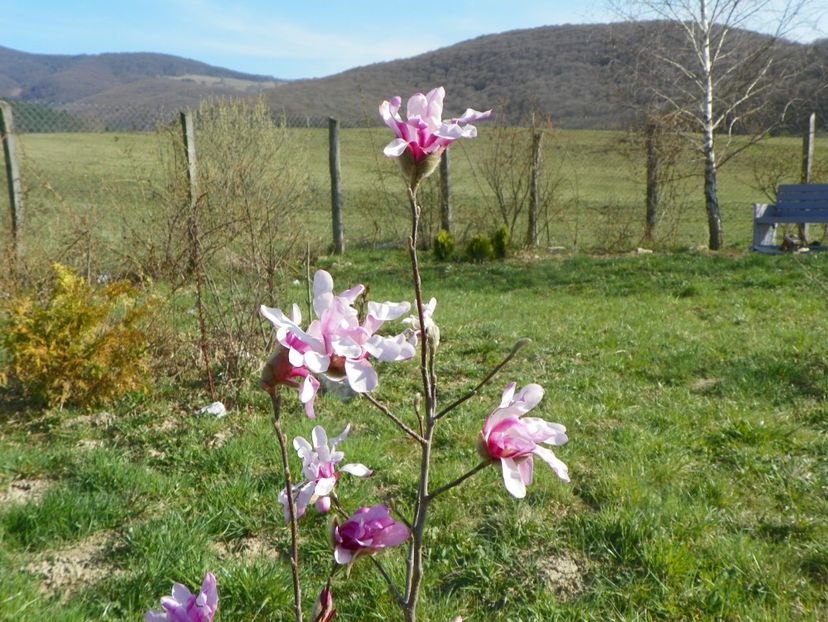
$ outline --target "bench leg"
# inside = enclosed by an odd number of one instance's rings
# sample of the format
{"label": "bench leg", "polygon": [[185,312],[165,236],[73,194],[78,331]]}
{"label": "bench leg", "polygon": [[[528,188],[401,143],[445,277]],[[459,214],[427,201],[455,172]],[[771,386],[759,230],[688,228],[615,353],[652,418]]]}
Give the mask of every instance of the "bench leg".
{"label": "bench leg", "polygon": [[753,238],[752,249],[758,251],[768,251],[776,248],[776,236],[777,224],[772,224],[758,223],[757,219],[763,216],[770,206],[767,204],[753,204],[754,211]]}
{"label": "bench leg", "polygon": [[798,226],[798,236],[802,245],[808,245],[808,223],[800,223],[796,226]]}

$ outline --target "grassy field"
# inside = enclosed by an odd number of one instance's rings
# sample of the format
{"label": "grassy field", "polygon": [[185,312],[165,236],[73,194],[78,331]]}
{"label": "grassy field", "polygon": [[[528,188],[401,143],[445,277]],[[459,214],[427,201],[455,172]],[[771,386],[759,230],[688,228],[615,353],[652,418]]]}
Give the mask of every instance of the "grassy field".
{"label": "grassy field", "polygon": [[[427,573],[421,619],[444,622],[459,614],[469,621],[630,620],[824,620],[828,614],[828,468],[828,350],[828,256],[768,257],[731,252],[714,255],[686,252],[620,257],[519,258],[485,265],[424,263],[425,294],[438,297],[440,400],[444,403],[468,389],[524,335],[534,342],[483,394],[469,401],[438,429],[435,486],[476,465],[475,439],[506,382],[539,382],[547,391],[537,415],[567,425],[571,441],[555,453],[570,466],[572,484],[564,485],[540,463],[526,500],[510,498],[495,467],[485,470],[435,503],[428,528]],[[194,588],[208,569],[218,574],[222,622],[289,620],[291,593],[286,553],[288,538],[276,500],[279,484],[277,453],[265,398],[250,381],[222,420],[209,420],[193,414],[207,399],[199,387],[159,381],[152,396],[126,398],[105,412],[37,411],[6,401],[0,413],[0,620],[24,621],[137,620],[178,579]],[[362,461],[377,472],[372,479],[340,481],[340,494],[349,508],[364,500],[390,499],[408,513],[416,449],[363,401],[342,404],[325,395],[317,406],[318,421],[334,434],[352,422],[352,437],[342,446],[348,461]],[[399,252],[361,250],[340,263],[320,258],[340,286],[364,281],[376,300],[408,299],[406,258]],[[333,583],[340,620],[397,620],[383,583],[368,562],[358,562],[348,582]],[[303,521],[302,549],[308,609],[330,561],[326,518],[311,512]],[[378,396],[408,419],[418,372],[412,363],[381,369]],[[288,434],[308,437],[312,426],[290,394],[287,418]],[[394,577],[402,576],[402,551],[383,555]],[[723,195],[745,197],[751,194],[735,179],[723,183]],[[613,181],[597,167],[591,171],[608,190]],[[122,147],[110,136],[94,138],[117,152]],[[135,154],[151,144],[130,136]],[[33,155],[40,137],[31,136],[26,145]],[[592,134],[597,154],[606,135]],[[358,162],[344,146],[343,162]]]}
{"label": "grassy field", "polygon": [[[22,134],[24,184],[27,190],[27,220],[32,248],[43,245],[45,253],[56,257],[73,245],[91,225],[100,271],[118,270],[113,261],[122,239],[123,222],[133,213],[156,213],[165,175],[161,156],[170,135],[138,134]],[[541,244],[569,249],[613,252],[634,248],[642,242],[644,205],[644,155],[631,136],[615,131],[561,131],[550,132],[545,141],[543,182],[554,188],[546,217],[541,224]],[[341,143],[347,244],[363,246],[395,244],[404,238],[407,227],[407,207],[395,164],[380,153],[390,133],[379,129],[343,129]],[[774,138],[725,165],[720,176],[720,194],[726,246],[743,249],[751,242],[752,203],[766,200],[755,180],[755,170],[784,172],[788,181],[799,181],[800,138]],[[452,152],[452,186],[456,235],[461,238],[491,231],[501,224],[482,166],[497,142],[507,141],[510,130],[483,127],[477,141],[460,141]],[[330,239],[327,131],[320,129],[290,129],[290,162],[273,159],[273,168],[300,162],[309,175],[309,195],[302,205],[294,206],[304,225],[302,235],[323,253]],[[687,248],[707,243],[706,219],[702,199],[701,168],[687,163],[678,172],[681,178],[664,199],[666,213],[658,231],[660,248]],[[435,179],[420,192],[426,208],[435,210],[438,198]],[[828,137],[817,140],[817,175],[824,176]],[[522,239],[526,227],[520,217],[515,237]],[[8,210],[2,209],[3,227],[8,227]]]}

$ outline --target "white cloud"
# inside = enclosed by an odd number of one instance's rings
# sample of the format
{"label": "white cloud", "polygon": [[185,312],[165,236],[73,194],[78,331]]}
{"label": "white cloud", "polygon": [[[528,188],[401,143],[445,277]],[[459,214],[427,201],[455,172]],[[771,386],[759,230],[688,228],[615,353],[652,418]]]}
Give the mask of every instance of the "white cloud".
{"label": "white cloud", "polygon": [[198,22],[207,32],[189,40],[189,44],[202,50],[242,56],[252,56],[275,61],[301,61],[305,66],[310,62],[324,67],[329,71],[339,71],[359,65],[412,56],[439,47],[440,42],[427,36],[400,37],[396,35],[380,37],[358,33],[350,33],[325,28],[317,23],[312,30],[291,21],[225,7],[207,0],[175,0],[178,6],[187,11],[189,18]]}

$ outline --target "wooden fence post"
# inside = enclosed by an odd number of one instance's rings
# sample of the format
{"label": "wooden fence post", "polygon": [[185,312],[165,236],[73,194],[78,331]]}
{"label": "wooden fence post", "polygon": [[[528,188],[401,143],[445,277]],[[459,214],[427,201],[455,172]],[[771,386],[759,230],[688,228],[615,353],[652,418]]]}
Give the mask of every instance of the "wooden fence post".
{"label": "wooden fence post", "polygon": [[0,101],[0,142],[2,140],[10,206],[12,239],[14,258],[18,265],[24,256],[23,227],[24,209],[22,184],[19,163],[17,157],[17,151],[16,136],[11,105],[4,101]]}
{"label": "wooden fence post", "polygon": [[[816,113],[811,113],[806,129],[803,135],[803,143],[802,166],[801,183],[806,184],[810,183],[814,153],[814,145],[816,118]],[[808,223],[798,223],[798,231],[800,240],[803,244],[807,244],[808,230]]]}
{"label": "wooden fence post", "polygon": [[530,201],[528,217],[527,245],[533,247],[537,246],[538,242],[539,183],[541,155],[541,147],[543,135],[543,131],[533,131],[532,150],[532,160],[530,190]]}
{"label": "wooden fence post", "polygon": [[344,252],[344,230],[342,214],[342,201],[341,182],[339,136],[339,120],[329,116],[329,161],[331,185],[332,226],[333,242],[333,253],[341,256]]}
{"label": "wooden fence post", "polygon": [[449,150],[445,149],[442,154],[440,162],[440,176],[441,220],[441,228],[450,234],[451,231],[452,217],[450,199],[449,164]]}
{"label": "wooden fence post", "polygon": [[654,236],[658,210],[659,198],[659,159],[658,155],[659,129],[655,120],[647,124],[645,144],[646,150],[646,207],[644,240],[652,241]]}
{"label": "wooden fence post", "polygon": [[217,397],[212,369],[208,335],[207,331],[203,300],[204,279],[199,228],[199,203],[198,174],[194,122],[192,111],[181,111],[180,116],[183,142],[187,167],[189,209],[188,224],[191,241],[191,269],[195,277],[196,293],[196,307],[200,338],[199,345],[205,367],[211,399],[215,401]]}

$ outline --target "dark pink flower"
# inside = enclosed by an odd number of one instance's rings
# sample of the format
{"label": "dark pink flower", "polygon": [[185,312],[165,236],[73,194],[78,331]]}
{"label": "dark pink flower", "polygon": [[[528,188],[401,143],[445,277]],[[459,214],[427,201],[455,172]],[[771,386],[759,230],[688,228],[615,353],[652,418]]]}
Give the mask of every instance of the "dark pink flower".
{"label": "dark pink flower", "polygon": [[371,555],[385,548],[399,545],[409,537],[410,531],[405,525],[394,520],[390,517],[388,508],[381,504],[371,507],[365,507],[358,510],[347,520],[343,524],[334,523],[332,535],[335,547],[334,556],[337,563],[343,565],[351,562],[360,555],[367,554]]}
{"label": "dark pink flower", "polygon": [[287,356],[273,366],[283,376],[304,378],[302,385],[297,385],[308,416],[313,419],[313,401],[319,386],[316,375],[322,375],[335,382],[346,382],[354,392],[365,393],[374,390],[379,382],[369,357],[382,362],[403,361],[412,358],[415,352],[414,344],[402,333],[394,337],[386,337],[376,334],[385,322],[399,318],[410,309],[409,303],[367,302],[367,316],[360,325],[358,311],[352,306],[365,289],[362,284],[334,295],[332,276],[322,269],[315,273],[313,284],[313,307],[316,317],[304,331],[300,326],[302,316],[295,304],[290,318],[281,311],[261,305],[260,314],[274,325],[276,341],[287,351]]}
{"label": "dark pink flower", "polygon": [[493,460],[500,460],[505,487],[516,498],[524,498],[527,485],[531,484],[533,476],[533,455],[537,456],[549,465],[560,479],[569,482],[567,466],[555,456],[551,450],[538,444],[562,445],[568,441],[565,426],[524,415],[539,403],[545,393],[538,384],[528,384],[515,396],[516,384],[512,383],[504,390],[500,406],[491,413],[484,424],[480,439],[481,452]]}
{"label": "dark pink flower", "polygon": [[[329,511],[331,503],[330,497],[342,471],[358,477],[367,477],[373,472],[361,463],[351,463],[339,466],[344,457],[344,453],[336,448],[347,438],[350,428],[349,424],[342,433],[329,441],[326,431],[320,426],[313,427],[312,436],[313,445],[302,437],[294,438],[293,445],[302,461],[304,481],[293,486],[293,492],[297,518],[303,516],[308,505],[313,503],[318,511],[322,513]],[[279,493],[279,502],[283,505],[285,522],[289,521],[287,488]]]}
{"label": "dark pink flower", "polygon": [[179,583],[173,583],[171,596],[166,596],[161,598],[162,611],[149,611],[145,613],[144,618],[145,622],[212,622],[218,607],[218,601],[216,579],[212,572],[208,572],[203,581],[200,592],[196,595],[192,594],[187,587]]}
{"label": "dark pink flower", "polygon": [[384,152],[387,157],[398,157],[409,151],[414,162],[418,163],[430,155],[439,155],[446,147],[459,138],[471,138],[476,136],[478,130],[469,123],[488,118],[491,114],[491,110],[484,112],[469,109],[460,117],[442,121],[443,100],[445,96],[445,89],[441,86],[430,91],[425,95],[417,92],[409,98],[407,105],[407,118],[404,122],[398,113],[403,100],[398,96],[382,102],[379,111],[384,122],[398,137],[385,147]]}
{"label": "dark pink flower", "polygon": [[336,610],[333,605],[333,601],[330,589],[326,585],[321,591],[311,615],[311,622],[329,622],[336,617]]}

